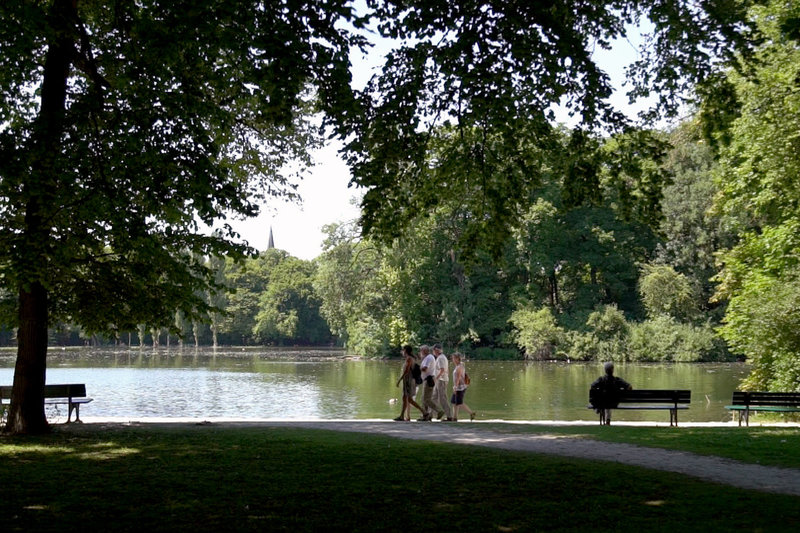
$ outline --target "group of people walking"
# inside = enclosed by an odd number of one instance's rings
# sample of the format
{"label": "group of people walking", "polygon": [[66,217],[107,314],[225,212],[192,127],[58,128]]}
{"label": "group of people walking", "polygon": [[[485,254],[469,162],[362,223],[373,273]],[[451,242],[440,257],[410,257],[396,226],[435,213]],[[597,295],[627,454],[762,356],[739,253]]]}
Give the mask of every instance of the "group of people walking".
{"label": "group of people walking", "polygon": [[[397,384],[398,388],[402,384],[403,390],[401,415],[393,420],[400,421],[410,421],[411,407],[416,407],[421,413],[420,421],[430,421],[436,419],[446,421],[457,421],[459,412],[464,409],[473,421],[476,415],[464,402],[464,397],[470,381],[464,365],[462,355],[456,352],[451,355],[453,365],[452,380],[452,393],[448,400],[448,383],[450,382],[448,357],[442,352],[441,344],[435,344],[432,348],[426,345],[421,345],[417,356],[410,345],[405,345],[402,350],[404,358],[403,369]],[[422,406],[416,400],[418,387],[422,387]]]}

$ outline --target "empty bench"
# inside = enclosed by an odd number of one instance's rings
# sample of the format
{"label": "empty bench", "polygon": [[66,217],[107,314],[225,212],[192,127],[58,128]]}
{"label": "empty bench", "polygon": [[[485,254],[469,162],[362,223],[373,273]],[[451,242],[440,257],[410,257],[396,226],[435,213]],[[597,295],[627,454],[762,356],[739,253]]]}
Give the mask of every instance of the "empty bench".
{"label": "empty bench", "polygon": [[[44,401],[45,405],[58,405],[60,404],[68,406],[68,414],[67,423],[70,423],[73,410],[76,416],[74,422],[80,422],[79,411],[81,405],[93,401],[93,399],[87,397],[85,384],[51,384],[45,385],[44,394]],[[0,386],[0,412],[4,411],[10,402],[12,391],[12,386]]]}
{"label": "empty bench", "polygon": [[780,392],[763,392],[733,391],[731,406],[730,404],[725,408],[734,411],[738,411],[738,422],[740,427],[743,419],[748,427],[750,411],[759,411],[781,413],[800,412],[800,393]]}
{"label": "empty bench", "polygon": [[[633,410],[670,410],[670,426],[678,426],[678,410],[687,409],[690,402],[691,390],[666,390],[644,389],[632,389],[618,392],[618,405],[612,409]],[[600,418],[601,424],[604,422],[605,414],[600,410]],[[589,408],[595,409],[591,404]]]}

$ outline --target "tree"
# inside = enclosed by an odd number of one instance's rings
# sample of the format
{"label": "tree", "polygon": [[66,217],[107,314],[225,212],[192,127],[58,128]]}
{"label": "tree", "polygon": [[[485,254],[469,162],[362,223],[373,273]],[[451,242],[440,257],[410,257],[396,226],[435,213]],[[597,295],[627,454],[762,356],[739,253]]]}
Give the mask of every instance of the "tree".
{"label": "tree", "polygon": [[349,352],[369,356],[385,355],[391,346],[396,346],[409,341],[409,330],[397,312],[397,300],[392,298],[392,286],[398,282],[393,271],[387,268],[385,263],[387,251],[385,247],[359,237],[357,228],[350,224],[331,224],[325,228],[329,236],[326,240],[323,253],[318,259],[318,268],[314,286],[315,292],[321,300],[320,313],[326,320],[332,332],[339,337]]}
{"label": "tree", "polygon": [[519,347],[524,350],[526,358],[535,359],[552,359],[556,349],[564,335],[563,331],[558,325],[551,309],[545,307],[540,309],[526,308],[517,309],[511,314],[509,321],[514,327],[514,338]]}
{"label": "tree", "polygon": [[265,256],[274,255],[265,288],[259,297],[259,305],[252,333],[258,342],[306,344],[317,344],[329,342],[331,337],[330,332],[319,312],[320,302],[313,289],[316,269],[314,263],[289,256],[286,252],[274,249],[261,253]]}
{"label": "tree", "polygon": [[212,271],[195,258],[245,252],[230,240],[234,232],[226,225],[223,236],[198,233],[198,221],[210,224],[230,214],[245,216],[257,214],[258,202],[270,196],[294,196],[291,177],[278,173],[289,160],[304,161],[314,138],[304,115],[312,110],[302,99],[312,95],[319,108],[343,124],[356,108],[350,93],[348,50],[356,41],[340,22],[354,19],[345,0],[268,2],[200,1],[105,2],[65,0],[33,1],[10,0],[0,8],[0,280],[17,298],[18,353],[7,430],[34,433],[47,430],[43,404],[48,326],[54,319],[66,318],[92,332],[173,326],[176,307],[194,322],[211,310],[199,295],[215,285]]}
{"label": "tree", "polygon": [[[531,159],[526,147],[539,146],[550,152],[562,150],[555,137],[555,109],[560,106],[580,118],[580,127],[586,131],[623,131],[629,125],[623,115],[608,102],[613,90],[608,75],[597,65],[593,52],[596,47],[609,48],[612,41],[626,37],[629,26],[648,19],[654,31],[644,42],[643,58],[630,67],[634,97],[655,92],[659,99],[658,109],[668,114],[675,112],[682,95],[696,83],[711,79],[720,62],[748,57],[753,34],[746,18],[747,0],[641,2],[637,1],[531,2],[527,0],[456,2],[420,0],[373,1],[380,34],[399,41],[380,72],[363,91],[364,113],[346,150],[356,184],[368,189],[362,202],[364,231],[385,240],[396,239],[411,222],[437,202],[445,189],[457,191],[471,216],[469,228],[461,236],[460,249],[467,250],[479,237],[499,255],[514,223],[527,209],[529,192],[539,181],[537,159]],[[439,128],[448,124],[468,141],[438,161],[428,158]],[[592,167],[576,167],[570,178],[577,180],[591,179]],[[443,172],[429,172],[431,167],[441,168]],[[461,163],[447,167],[460,156]]]}
{"label": "tree", "polygon": [[672,177],[672,182],[665,187],[662,205],[663,218],[658,232],[664,237],[657,249],[655,263],[668,265],[687,277],[697,298],[696,303],[698,309],[713,312],[716,323],[724,310],[723,302],[710,302],[716,288],[712,278],[717,274],[716,255],[718,251],[732,246],[735,242],[735,236],[728,218],[712,207],[718,191],[714,178],[714,153],[708,142],[701,138],[701,121],[696,118],[682,124],[670,134],[672,147],[664,163]]}
{"label": "tree", "polygon": [[654,318],[663,315],[681,321],[690,321],[697,318],[698,310],[696,306],[696,299],[691,285],[687,277],[675,271],[672,267],[663,265],[643,265],[639,285],[639,290],[644,305],[650,318]]}
{"label": "tree", "polygon": [[716,177],[719,192],[715,209],[734,225],[740,241],[720,255],[721,271],[717,277],[719,284],[715,298],[728,301],[722,334],[734,352],[744,356],[754,365],[747,381],[749,387],[772,390],[800,390],[800,339],[797,335],[797,306],[800,301],[800,286],[797,281],[800,262],[800,188],[797,183],[800,172],[800,94],[797,89],[800,61],[798,25],[800,10],[794,3],[773,2],[752,11],[767,39],[757,52],[758,63],[751,77],[732,71],[727,76],[739,106],[729,123],[716,123],[716,138],[721,148]]}
{"label": "tree", "polygon": [[[574,135],[565,135],[565,156],[551,158],[553,162],[540,188],[528,192],[533,199],[525,214],[520,217],[514,231],[516,263],[527,275],[526,296],[534,301],[534,305],[548,304],[556,314],[575,314],[580,324],[596,305],[615,303],[628,312],[636,313],[638,305],[635,290],[637,272],[636,263],[646,261],[655,246],[654,229],[658,225],[660,192],[668,177],[657,171],[661,150],[657,142],[655,151],[646,147],[635,150],[629,136],[608,139],[603,143],[591,143],[581,134],[580,148],[574,141]],[[580,184],[575,182],[576,167],[584,167],[586,180]]]}

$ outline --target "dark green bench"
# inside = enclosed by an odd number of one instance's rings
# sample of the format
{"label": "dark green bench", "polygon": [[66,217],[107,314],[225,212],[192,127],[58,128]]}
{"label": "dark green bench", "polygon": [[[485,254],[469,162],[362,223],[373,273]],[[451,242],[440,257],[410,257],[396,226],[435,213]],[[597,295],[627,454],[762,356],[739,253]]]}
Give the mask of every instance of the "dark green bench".
{"label": "dark green bench", "polygon": [[[670,426],[678,426],[678,410],[687,409],[690,402],[691,394],[691,390],[676,390],[634,389],[619,392],[619,404],[612,409],[631,410],[670,410]],[[601,425],[604,419],[604,413],[600,412]],[[594,409],[591,405],[588,407]]]}
{"label": "dark green bench", "polygon": [[[44,401],[45,405],[55,405],[62,404],[68,406],[68,414],[67,423],[70,423],[72,412],[75,411],[76,417],[74,422],[80,422],[79,415],[79,410],[81,405],[93,401],[93,399],[87,397],[85,384],[54,384],[50,385],[45,385],[44,395],[45,399]],[[12,386],[0,386],[0,414],[4,414],[6,407],[10,402],[12,391]]]}
{"label": "dark green bench", "polygon": [[728,410],[738,411],[738,422],[740,427],[743,419],[748,427],[750,411],[759,411],[781,413],[800,412],[800,393],[784,392],[764,392],[734,391],[732,397],[731,405],[725,406]]}

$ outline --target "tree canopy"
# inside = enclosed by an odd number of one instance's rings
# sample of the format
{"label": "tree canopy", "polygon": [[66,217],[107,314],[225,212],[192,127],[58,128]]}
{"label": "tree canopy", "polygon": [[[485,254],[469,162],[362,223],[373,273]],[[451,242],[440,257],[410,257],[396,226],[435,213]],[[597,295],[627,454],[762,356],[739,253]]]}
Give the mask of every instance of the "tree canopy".
{"label": "tree canopy", "polygon": [[[772,2],[753,11],[766,39],[757,52],[758,62],[752,77],[731,71],[726,79],[738,105],[731,107],[726,121],[711,122],[719,148],[719,164],[715,170],[719,192],[715,208],[727,217],[736,231],[739,240],[721,255],[716,298],[729,301],[722,333],[733,349],[753,362],[753,371],[748,379],[748,387],[761,390],[800,390],[800,344],[797,306],[800,299],[800,212],[799,161],[800,101],[797,84],[800,67],[799,34],[800,9],[792,3]],[[708,101],[706,109],[716,104]],[[707,112],[707,117],[719,116]]]}
{"label": "tree canopy", "polygon": [[80,323],[89,330],[111,332],[144,324],[161,327],[173,324],[176,307],[192,318],[210,311],[201,294],[215,287],[213,273],[200,258],[247,251],[230,239],[236,235],[224,224],[222,233],[208,235],[198,229],[198,222],[210,224],[230,216],[253,216],[264,198],[294,195],[295,180],[281,171],[290,161],[304,162],[316,138],[308,116],[319,109],[343,120],[356,109],[350,92],[349,51],[360,40],[339,26],[344,22],[358,23],[346,1],[233,2],[229,1],[38,1],[11,0],[0,7],[0,276],[16,300],[19,349],[9,427],[18,431],[37,431],[46,425],[40,400],[44,379],[48,324],[54,316]]}
{"label": "tree canopy", "polygon": [[[655,94],[657,103],[651,115],[674,115],[682,98],[712,79],[722,65],[749,57],[755,37],[746,15],[749,1],[725,0],[698,3],[682,0],[660,2],[623,0],[571,2],[487,1],[449,2],[445,0],[368,1],[374,9],[380,34],[398,41],[381,72],[374,77],[362,95],[364,115],[347,150],[355,183],[368,189],[362,203],[364,230],[378,237],[393,239],[415,218],[440,201],[442,191],[457,190],[473,219],[462,239],[465,250],[478,238],[496,245],[496,252],[509,232],[510,222],[522,216],[527,206],[527,191],[538,184],[540,174],[536,159],[531,160],[530,146],[560,150],[554,138],[557,105],[579,117],[579,130],[620,132],[630,126],[629,118],[611,105],[612,83],[592,52],[597,48],[609,48],[615,39],[624,39],[637,24],[650,25],[639,60],[629,67],[632,98]],[[451,158],[429,159],[439,126],[452,124],[460,135],[457,166]],[[579,189],[592,166],[581,166],[571,176]]]}
{"label": "tree canopy", "polygon": [[[754,38],[745,14],[750,0],[658,1],[625,0],[541,3],[522,1],[369,0],[359,15],[348,0],[283,0],[272,2],[174,0],[8,0],[0,6],[0,279],[18,330],[18,355],[8,428],[34,432],[46,429],[42,403],[49,325],[55,317],[79,323],[89,331],[119,332],[139,324],[175,328],[177,308],[189,321],[213,310],[205,294],[220,287],[207,256],[244,253],[229,225],[213,236],[200,231],[198,224],[255,214],[262,199],[293,195],[296,177],[283,173],[290,161],[303,161],[318,138],[309,116],[320,111],[328,132],[344,140],[355,183],[368,189],[362,204],[362,231],[385,242],[400,236],[422,216],[449,214],[461,220],[454,250],[467,254],[481,241],[495,258],[502,254],[514,222],[523,215],[564,140],[553,122],[555,106],[563,106],[580,118],[564,162],[568,204],[592,211],[600,187],[634,183],[640,195],[633,204],[620,193],[612,209],[641,208],[627,213],[623,222],[648,219],[661,185],[651,172],[597,152],[596,131],[623,132],[630,124],[609,102],[612,84],[591,51],[625,36],[630,26],[649,19],[652,29],[640,61],[631,66],[632,96],[659,94],[655,113],[673,113],[684,89],[714,80],[720,63],[748,57]],[[397,43],[379,73],[357,94],[351,86],[349,53],[365,45],[368,25]],[[292,319],[266,308],[259,319],[262,333],[290,330]],[[624,149],[655,148],[646,137],[635,137]],[[455,302],[473,288],[463,285],[447,301]],[[453,316],[453,324],[477,315],[478,310]],[[436,210],[442,198],[459,200]],[[602,166],[612,179],[605,181],[597,172]],[[451,269],[460,264],[453,252]]]}

